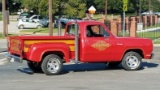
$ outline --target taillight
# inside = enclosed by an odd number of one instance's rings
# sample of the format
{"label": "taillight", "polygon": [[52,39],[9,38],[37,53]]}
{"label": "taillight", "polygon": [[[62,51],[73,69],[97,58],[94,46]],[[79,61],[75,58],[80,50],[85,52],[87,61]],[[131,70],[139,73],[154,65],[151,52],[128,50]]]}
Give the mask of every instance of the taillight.
{"label": "taillight", "polygon": [[22,48],[21,43],[18,44],[18,48],[21,52]]}

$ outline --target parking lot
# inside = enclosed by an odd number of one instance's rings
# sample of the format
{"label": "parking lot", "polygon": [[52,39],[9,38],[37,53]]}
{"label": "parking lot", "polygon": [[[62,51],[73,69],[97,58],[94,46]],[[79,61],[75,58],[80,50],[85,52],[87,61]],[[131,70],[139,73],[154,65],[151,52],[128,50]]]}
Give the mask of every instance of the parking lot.
{"label": "parking lot", "polygon": [[121,66],[115,69],[111,69],[109,68],[104,64],[77,64],[65,65],[63,69],[63,73],[61,75],[49,76],[46,75],[42,73],[33,73],[28,67],[26,63],[21,64],[17,63],[9,63],[5,65],[0,66],[0,86],[2,90],[12,90],[10,89],[17,90],[54,90],[105,90],[159,90],[160,86],[160,67],[159,65],[160,61],[159,57],[160,51],[159,47],[155,47],[154,50],[155,55],[153,59],[149,60],[143,60],[143,67],[141,70],[135,71],[127,71],[123,70]]}

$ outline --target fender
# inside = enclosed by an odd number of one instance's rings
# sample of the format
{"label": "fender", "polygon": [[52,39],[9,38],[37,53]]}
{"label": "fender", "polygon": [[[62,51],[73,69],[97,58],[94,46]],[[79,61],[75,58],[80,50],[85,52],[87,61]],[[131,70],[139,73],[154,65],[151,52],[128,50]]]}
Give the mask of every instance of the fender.
{"label": "fender", "polygon": [[143,47],[140,47],[136,46],[138,47],[128,47],[123,50],[123,55],[122,53],[121,60],[122,60],[126,52],[131,51],[138,52],[143,58],[144,55],[143,54],[145,53],[143,49]]}
{"label": "fender", "polygon": [[68,61],[69,61],[69,55],[70,57],[69,52],[70,50],[69,45],[68,45],[64,43],[40,43],[32,45],[29,49],[28,53],[27,57],[28,55],[28,60],[30,60],[36,62],[40,62],[42,59],[43,56],[46,52],[53,51],[51,52],[55,51],[59,51],[63,53],[64,55],[65,60]]}

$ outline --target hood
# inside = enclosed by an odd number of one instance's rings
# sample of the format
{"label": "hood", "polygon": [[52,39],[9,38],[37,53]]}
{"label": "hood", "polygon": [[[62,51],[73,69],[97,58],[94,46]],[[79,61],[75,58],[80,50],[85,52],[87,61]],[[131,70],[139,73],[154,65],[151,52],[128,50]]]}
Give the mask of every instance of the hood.
{"label": "hood", "polygon": [[120,43],[124,44],[128,46],[143,46],[141,47],[146,46],[152,46],[153,44],[151,39],[145,38],[129,37],[116,37],[117,42]]}

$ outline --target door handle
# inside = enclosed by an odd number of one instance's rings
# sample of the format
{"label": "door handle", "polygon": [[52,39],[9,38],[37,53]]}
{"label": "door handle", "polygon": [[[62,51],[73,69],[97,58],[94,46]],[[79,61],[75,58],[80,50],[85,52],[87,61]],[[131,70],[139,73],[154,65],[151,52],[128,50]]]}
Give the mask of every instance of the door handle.
{"label": "door handle", "polygon": [[117,43],[117,45],[122,46],[124,44],[120,43]]}

